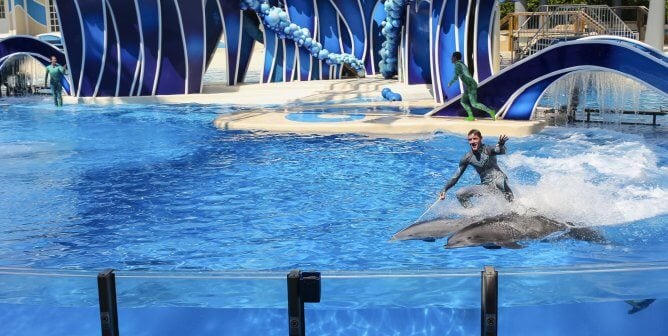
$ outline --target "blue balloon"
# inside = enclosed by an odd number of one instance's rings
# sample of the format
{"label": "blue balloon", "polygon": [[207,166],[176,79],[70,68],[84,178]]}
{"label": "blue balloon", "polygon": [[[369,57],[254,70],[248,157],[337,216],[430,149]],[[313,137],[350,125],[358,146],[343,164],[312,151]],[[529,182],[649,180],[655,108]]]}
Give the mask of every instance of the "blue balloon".
{"label": "blue balloon", "polygon": [[275,26],[279,21],[278,15],[274,12],[271,12],[269,15],[265,16],[265,20],[268,25],[271,26]]}

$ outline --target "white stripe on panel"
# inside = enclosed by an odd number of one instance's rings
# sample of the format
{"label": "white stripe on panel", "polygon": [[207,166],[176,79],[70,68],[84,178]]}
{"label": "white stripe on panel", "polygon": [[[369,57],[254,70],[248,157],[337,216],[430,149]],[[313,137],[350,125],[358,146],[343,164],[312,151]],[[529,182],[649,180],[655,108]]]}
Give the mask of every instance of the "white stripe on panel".
{"label": "white stripe on panel", "polygon": [[189,56],[187,50],[187,46],[185,38],[185,33],[183,21],[179,5],[178,0],[173,0],[177,13],[178,19],[181,35],[183,50],[185,62],[185,82],[184,93],[189,95]]}
{"label": "white stripe on panel", "polygon": [[155,74],[153,82],[152,95],[156,95],[157,88],[159,75],[161,70],[162,52],[162,23],[163,25],[162,18],[162,8],[160,0],[157,0],[158,8],[158,54],[156,58],[156,67]]}
{"label": "white stripe on panel", "polygon": [[79,84],[77,90],[76,96],[80,96],[80,94],[83,78],[85,63],[86,54],[85,56],[86,44],[86,40],[84,32],[83,21],[80,8],[79,9],[78,0],[75,0],[74,2],[79,20],[82,44],[82,51],[81,49],[82,54],[81,69],[79,77]]}
{"label": "white stripe on panel", "polygon": [[112,21],[114,28],[116,38],[117,50],[117,69],[116,88],[114,96],[118,96],[120,87],[121,69],[121,49],[120,36],[118,30],[115,14],[110,4],[109,5],[109,0],[105,0],[108,9],[111,15]]}
{"label": "white stripe on panel", "polygon": [[103,30],[104,37],[103,39],[102,58],[99,70],[98,71],[98,77],[93,94],[93,97],[96,97],[98,93],[100,84],[103,77],[104,71],[106,64],[107,55],[106,51],[108,47],[108,33],[107,35],[108,27],[107,18],[106,1],[102,0],[102,7],[103,25],[104,29]]}
{"label": "white stripe on panel", "polygon": [[[68,51],[66,41],[64,38],[62,38],[63,48],[65,55],[66,60],[66,64],[70,64]],[[59,22],[59,27],[63,28],[62,27],[62,22],[60,22],[60,16],[61,18],[60,12],[58,6],[58,2],[54,0],[54,5],[56,10]],[[69,78],[69,82],[73,85],[73,81],[71,75],[71,71],[67,71],[67,72],[66,76]],[[73,88],[71,88],[70,93],[76,95]]]}

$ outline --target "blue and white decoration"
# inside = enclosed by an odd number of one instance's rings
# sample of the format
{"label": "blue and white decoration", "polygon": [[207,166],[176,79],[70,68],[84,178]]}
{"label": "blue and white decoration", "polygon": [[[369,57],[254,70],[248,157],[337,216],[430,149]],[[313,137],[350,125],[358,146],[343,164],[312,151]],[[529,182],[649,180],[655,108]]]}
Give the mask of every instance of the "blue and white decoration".
{"label": "blue and white decoration", "polygon": [[620,72],[668,94],[667,61],[663,53],[636,41],[609,37],[585,39],[557,44],[494,75],[492,64],[493,23],[498,15],[498,2],[494,0],[172,0],[55,0],[63,39],[64,55],[34,38],[0,40],[0,62],[17,53],[29,54],[43,62],[55,53],[68,65],[71,94],[80,97],[162,95],[198,93],[202,92],[202,78],[222,37],[226,45],[228,85],[236,85],[244,81],[255,43],[263,43],[266,50],[261,82],[285,82],[342,78],[345,63],[359,74],[373,75],[379,71],[385,77],[399,76],[406,84],[432,84],[435,102],[447,103],[430,114],[438,116],[461,116],[466,115],[458,101],[461,91],[459,85],[446,86],[455,73],[450,57],[455,50],[461,52],[480,84],[478,100],[500,112],[499,116],[509,119],[530,119],[533,107],[549,84],[570,72],[596,70]]}
{"label": "blue and white decoration", "polygon": [[[621,37],[605,36],[595,36],[556,44],[503,70],[496,75],[481,82],[478,91],[479,101],[498,111],[497,115],[505,119],[528,120],[532,118],[532,112],[548,86],[569,73],[584,71],[604,71],[620,73],[668,95],[668,81],[666,77],[668,70],[668,57],[660,51],[638,41]],[[462,114],[458,96],[439,108],[428,114],[432,116],[457,116]]]}
{"label": "blue and white decoration", "polygon": [[[0,69],[2,69],[10,58],[17,55],[27,55],[31,56],[45,66],[49,65],[50,63],[51,56],[55,56],[59,60],[59,64],[66,65],[65,60],[65,54],[51,44],[30,36],[11,36],[0,41]],[[64,90],[69,94],[71,94],[70,85],[67,78],[63,77],[62,82]]]}
{"label": "blue and white decoration", "polygon": [[265,27],[274,31],[280,39],[286,39],[294,40],[298,46],[306,48],[310,53],[314,57],[329,64],[349,64],[358,74],[362,75],[365,71],[363,61],[355,58],[352,54],[343,54],[331,53],[326,49],[324,49],[321,43],[313,39],[309,29],[300,27],[288,19],[288,14],[281,8],[270,6],[267,0],[242,0],[241,9],[254,9],[263,20]]}
{"label": "blue and white decoration", "polygon": [[397,75],[398,59],[398,51],[400,40],[401,31],[404,24],[404,14],[408,0],[385,0],[384,6],[387,16],[385,20],[382,24],[382,33],[385,38],[380,52],[381,60],[379,64],[380,73],[387,79],[391,78]]}

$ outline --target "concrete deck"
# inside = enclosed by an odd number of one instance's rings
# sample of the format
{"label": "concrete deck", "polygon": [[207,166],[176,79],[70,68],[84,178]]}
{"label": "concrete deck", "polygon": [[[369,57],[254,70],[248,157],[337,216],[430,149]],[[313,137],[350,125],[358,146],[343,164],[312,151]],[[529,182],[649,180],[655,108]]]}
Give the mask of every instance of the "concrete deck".
{"label": "concrete deck", "polygon": [[[430,109],[437,106],[433,99],[430,85],[404,85],[395,80],[388,80],[377,77],[358,79],[262,84],[245,84],[233,87],[221,84],[206,85],[202,94],[136,97],[69,98],[77,103],[90,104],[182,104],[186,103],[203,104],[240,105],[246,107],[257,107],[257,110],[220,116],[213,122],[219,129],[304,134],[335,134],[352,133],[373,136],[383,136],[400,137],[431,134],[438,132],[447,132],[465,134],[472,128],[480,129],[485,135],[527,136],[541,131],[546,125],[541,121],[514,121],[482,119],[470,122],[460,118],[432,117],[408,115],[408,111],[415,108]],[[399,102],[379,101],[381,90],[386,87],[402,95],[403,100]],[[336,109],[336,113],[326,113],[327,109]],[[375,101],[365,102],[367,98]]]}
{"label": "concrete deck", "polygon": [[439,132],[447,132],[461,134],[467,134],[470,129],[477,128],[485,135],[496,136],[503,134],[515,137],[528,136],[541,131],[546,126],[544,121],[512,121],[484,119],[472,121],[467,121],[463,118],[451,118],[385,114],[361,114],[355,113],[351,115],[331,113],[309,114],[314,117],[299,118],[310,113],[299,113],[258,111],[255,112],[246,112],[220,116],[213,121],[215,126],[224,130],[237,130],[260,131],[275,133],[310,134],[339,134],[350,133],[381,137],[399,137],[403,138],[409,136],[429,135]]}

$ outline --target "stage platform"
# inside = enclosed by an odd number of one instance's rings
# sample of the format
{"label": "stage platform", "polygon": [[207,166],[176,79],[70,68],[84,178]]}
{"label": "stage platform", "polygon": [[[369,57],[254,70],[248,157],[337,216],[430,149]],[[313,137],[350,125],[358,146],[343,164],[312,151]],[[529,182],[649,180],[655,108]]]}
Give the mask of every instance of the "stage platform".
{"label": "stage platform", "polygon": [[[388,80],[377,76],[358,79],[258,84],[245,84],[234,86],[211,84],[204,86],[202,94],[136,97],[69,98],[71,103],[97,104],[214,104],[240,106],[244,112],[220,115],[213,123],[221,129],[303,134],[334,134],[353,133],[374,136],[385,136],[400,137],[447,132],[465,134],[472,128],[480,129],[485,135],[527,136],[541,131],[546,126],[544,121],[520,121],[492,120],[488,118],[470,121],[454,117],[427,117],[422,114],[438,106],[434,101],[430,85],[406,85],[394,80]],[[402,95],[402,101],[390,102],[381,98],[381,92],[384,87]]]}

